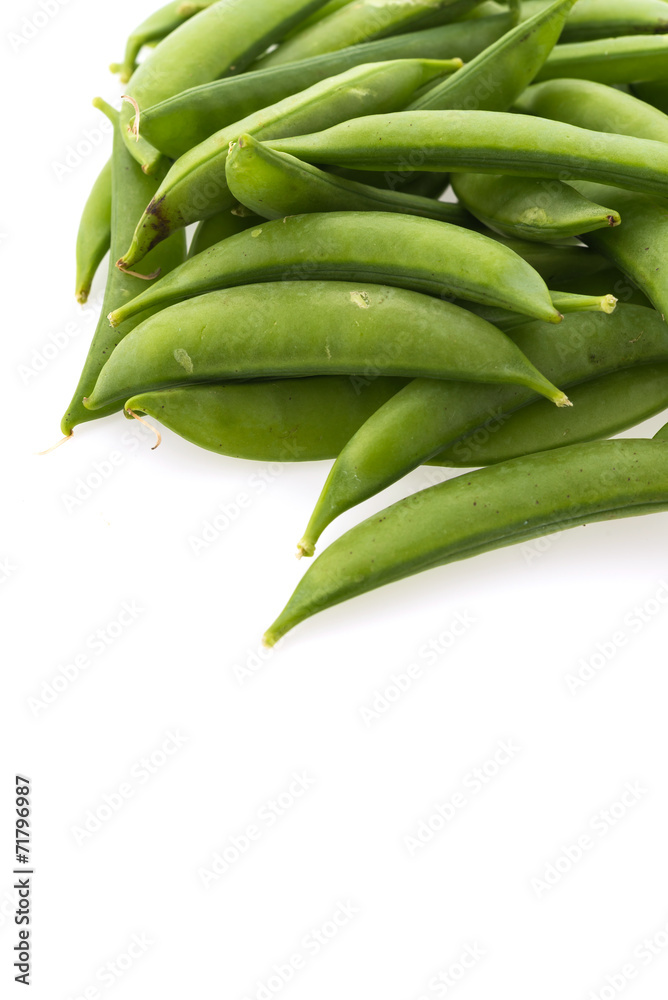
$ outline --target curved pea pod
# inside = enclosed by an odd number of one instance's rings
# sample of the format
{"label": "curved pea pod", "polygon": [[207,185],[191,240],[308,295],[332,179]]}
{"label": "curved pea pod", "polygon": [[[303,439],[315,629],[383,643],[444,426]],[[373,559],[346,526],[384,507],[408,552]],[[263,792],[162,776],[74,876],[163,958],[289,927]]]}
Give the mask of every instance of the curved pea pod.
{"label": "curved pea pod", "polygon": [[581,78],[608,84],[632,83],[637,80],[653,80],[665,78],[668,55],[668,37],[661,35],[655,36],[638,35],[603,39],[587,42],[575,42],[556,46],[535,79],[541,81],[558,77]]}
{"label": "curved pea pod", "polygon": [[187,89],[151,107],[141,110],[140,133],[144,139],[172,158],[177,158],[225,127],[332,76],[366,63],[389,61],[397,59],[441,59],[451,53],[459,59],[451,59],[452,72],[464,61],[472,58],[503,34],[510,25],[509,15],[502,14],[480,20],[473,32],[469,24],[453,24],[427,30],[414,32],[355,46],[291,64],[251,71]]}
{"label": "curved pea pod", "polygon": [[[299,547],[303,554],[312,555],[321,533],[336,517],[391,485],[447,448],[451,451],[466,434],[470,438],[480,431],[488,435],[506,422],[508,415],[537,400],[535,394],[522,387],[493,386],[477,387],[461,382],[440,382],[422,378],[411,382],[368,420],[342,450],[329,474]],[[567,387],[637,364],[668,363],[668,344],[663,323],[654,310],[628,305],[619,307],[612,316],[582,312],[567,316],[558,331],[541,323],[529,323],[512,331],[512,339],[524,354],[550,378]],[[478,464],[469,446],[466,455],[470,466]],[[564,426],[557,414],[556,423]]]}
{"label": "curved pea pod", "polygon": [[349,439],[375,410],[406,384],[404,379],[380,378],[363,385],[356,384],[347,376],[317,376],[309,378],[285,379],[254,382],[192,386],[140,394],[127,401],[125,410],[147,414],[196,446],[224,455],[251,460],[297,462],[330,459],[336,456]]}
{"label": "curved pea pod", "polygon": [[248,135],[243,135],[229,153],[226,166],[226,179],[231,192],[241,204],[267,219],[278,219],[307,212],[312,213],[342,211],[363,212],[389,212],[414,215],[465,225],[471,216],[457,205],[419,196],[360,183],[319,169],[296,158],[276,152]]}
{"label": "curved pea pod", "polygon": [[482,174],[460,173],[452,177],[453,189],[460,203],[474,216],[490,228],[506,236],[545,242],[558,241],[597,229],[618,226],[621,221],[618,212],[588,200],[567,184],[555,179],[549,181]]}
{"label": "curved pea pod", "polygon": [[201,8],[193,5],[185,4],[180,0],[173,1],[158,9],[133,30],[127,41],[123,62],[119,64],[112,64],[110,68],[112,72],[120,74],[121,83],[127,83],[137,67],[137,57],[144,46],[155,44],[163,39]]}
{"label": "curved pea pod", "polygon": [[545,379],[507,336],[483,320],[451,304],[406,289],[345,282],[282,281],[213,292],[168,307],[140,324],[131,336],[124,339],[109,358],[86,405],[93,410],[149,390],[199,383],[262,377],[283,377],[328,374],[356,374],[375,367],[383,375],[405,377],[421,374],[432,377],[526,384],[553,400],[558,406],[569,405],[565,396]]}
{"label": "curved pea pod", "polygon": [[[565,315],[578,312],[600,312],[610,315],[615,311],[618,301],[610,292],[602,295],[591,295],[569,292],[550,291],[550,296],[554,306],[560,314]],[[505,332],[511,330],[528,322],[527,317],[515,312],[479,304],[455,300],[455,303],[463,306]]]}
{"label": "curved pea pod", "polygon": [[652,82],[646,82],[634,83],[633,90],[636,96],[645,102],[668,115],[668,79],[662,79]]}
{"label": "curved pea pod", "polygon": [[360,0],[350,3],[286,41],[260,62],[263,67],[271,67],[290,63],[404,31],[413,26],[420,28],[420,23],[436,12],[443,12],[445,20],[454,20],[468,9],[472,9],[481,0]]}
{"label": "curved pea pod", "polygon": [[659,142],[587,130],[532,116],[482,111],[415,111],[372,116],[343,123],[314,134],[269,141],[270,147],[310,162],[363,169],[393,170],[400,166],[410,149],[419,149],[421,158],[419,169],[500,173],[515,176],[559,178],[566,174],[574,179],[595,180],[652,194],[665,195],[668,183],[668,145]]}
{"label": "curved pea pod", "polygon": [[668,441],[626,440],[592,442],[533,454],[458,477],[408,497],[359,524],[336,541],[308,568],[285,609],[264,636],[265,644],[271,646],[297,624],[320,611],[381,586],[437,566],[583,524],[668,510]]}
{"label": "curved pea pod", "polygon": [[225,211],[209,218],[198,225],[193,235],[188,252],[188,258],[192,258],[220,242],[256,226],[264,220],[251,213],[247,215],[237,215],[230,211]]}
{"label": "curved pea pod", "polygon": [[369,281],[412,289],[443,297],[456,296],[504,308],[556,323],[561,319],[540,276],[519,255],[482,235],[444,222],[413,216],[376,212],[329,212],[300,215],[270,222],[226,240],[184,263],[180,269],[151,285],[134,300],[113,311],[108,318],[113,326],[149,308],[159,308],[219,288],[284,279]]}
{"label": "curved pea pod", "polygon": [[540,401],[534,402],[499,421],[463,437],[454,446],[439,453],[431,463],[453,468],[491,465],[538,451],[546,451],[572,444],[607,438],[638,425],[668,408],[668,363],[623,369],[570,388],[569,395],[574,405],[556,425]]}
{"label": "curved pea pod", "polygon": [[[132,231],[139,206],[156,190],[157,182],[143,173],[137,163],[128,153],[118,125],[118,114],[102,101],[97,100],[93,103],[108,116],[114,125],[112,168],[111,256],[101,315],[76,388],[61,424],[63,434],[69,436],[78,424],[116,412],[122,407],[113,405],[94,413],[83,407],[83,397],[90,393],[105,362],[116,345],[136,324],[131,320],[124,323],[116,330],[111,330],[106,317],[109,309],[134,297],[145,284],[141,279],[118,270],[113,263],[118,247],[124,245]],[[161,245],[146,261],[147,268],[161,269],[164,274],[183,261],[185,256],[185,241],[182,233]]]}
{"label": "curved pea pod", "polygon": [[270,45],[279,40],[298,22],[324,4],[325,0],[259,0],[255,4],[234,0],[218,0],[187,20],[165,38],[150,57],[140,64],[128,83],[125,95],[131,100],[121,108],[121,128],[129,151],[147,173],[156,173],[163,158],[140,134],[133,107],[141,109],[158,103],[189,87],[208,82],[232,71],[241,71]]}
{"label": "curved pea pod", "polygon": [[[660,34],[668,31],[668,19],[666,12],[665,0],[578,0],[565,25],[560,42],[577,42],[628,35],[643,34]],[[523,0],[522,11],[524,17],[530,17],[538,10],[545,7],[545,0]]]}
{"label": "curved pea pod", "polygon": [[557,0],[546,8],[540,10],[528,20],[514,28],[477,56],[449,80],[439,83],[412,103],[407,110],[434,110],[463,109],[507,111],[538,73],[556,43],[575,0]]}
{"label": "curved pea pod", "polygon": [[112,167],[111,158],[105,165],[96,180],[84,207],[76,241],[76,269],[75,294],[78,301],[83,304],[87,301],[93,279],[111,244],[111,229]]}
{"label": "curved pea pod", "polygon": [[405,105],[417,88],[427,79],[433,79],[452,67],[448,61],[418,59],[366,64],[326,80],[281,101],[211,136],[175,162],[138,222],[130,247],[118,262],[119,267],[131,267],[168,234],[233,206],[235,201],[227,185],[225,170],[229,147],[245,132],[264,138],[297,134],[305,128],[322,127],[346,120],[351,114],[364,115]]}
{"label": "curved pea pod", "polygon": [[628,277],[650,300],[664,319],[668,313],[668,203],[660,199],[629,192],[606,189],[603,185],[577,184],[578,188],[587,196],[598,197],[609,193],[622,213],[624,223],[617,233],[597,233],[582,234],[584,242],[597,252],[604,256]]}
{"label": "curved pea pod", "polygon": [[635,97],[603,84],[586,80],[570,79],[555,79],[529,87],[516,103],[515,110],[542,118],[555,120],[598,132],[608,132],[668,143],[668,116]]}

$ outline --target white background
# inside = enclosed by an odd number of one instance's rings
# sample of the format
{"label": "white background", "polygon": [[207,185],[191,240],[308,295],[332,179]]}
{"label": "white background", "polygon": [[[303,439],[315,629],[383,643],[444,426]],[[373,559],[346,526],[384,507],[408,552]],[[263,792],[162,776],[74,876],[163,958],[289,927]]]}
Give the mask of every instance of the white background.
{"label": "white background", "polygon": [[[160,449],[121,416],[81,427],[67,445],[43,458],[33,454],[54,443],[97,317],[73,302],[74,244],[80,210],[111,145],[108,132],[59,180],[56,164],[107,121],[89,104],[97,93],[117,103],[120,89],[105,67],[121,55],[128,31],[154,8],[154,0],[56,3],[57,12],[18,48],[11,40],[40,9],[37,0],[11,0],[2,10],[4,155],[0,235],[3,319],[4,478],[0,540],[3,655],[0,893],[0,978],[4,995],[26,995],[13,980],[13,775],[27,772],[34,788],[33,996],[37,998],[187,996],[300,1000],[379,996],[392,1000],[455,995],[462,1000],[507,996],[553,1000],[613,997],[621,986],[632,1000],[665,997],[668,982],[666,640],[668,515],[574,529],[542,545],[511,548],[425,574],[324,613],[296,630],[262,662],[259,641],[303,571],[292,555],[326,473],[325,463],[274,470],[201,452],[167,432]],[[188,540],[243,491],[253,495],[252,504],[198,557]],[[429,483],[422,469],[329,530],[326,540],[385,504]],[[248,851],[206,887],[202,873],[252,823],[261,834]],[[621,631],[626,641],[576,694],[566,678]],[[422,670],[407,691],[374,720],[362,711],[414,663]],[[69,513],[64,498],[116,451],[122,464]],[[477,791],[470,772],[492,760],[500,741],[511,742],[513,753]],[[47,705],[39,703],[78,654],[88,659]],[[297,953],[303,961],[286,985],[271,977]],[[44,347],[68,327],[65,345],[38,370]],[[440,830],[420,849],[406,841],[431,821]],[[567,862],[562,853],[582,837],[589,837],[581,861]],[[447,823],[435,813],[459,792],[461,805]],[[124,604],[135,606],[133,623],[119,630],[114,624]],[[99,628],[116,638],[98,654],[90,639]],[[466,948],[479,956],[454,987]],[[550,888],[538,887],[552,863],[562,870]],[[297,798],[289,792],[295,772],[310,786]],[[452,642],[449,631],[458,614],[470,623]],[[80,832],[96,812],[105,819],[93,833]],[[619,807],[627,782],[639,789]],[[424,648],[434,641],[441,652],[428,660]],[[284,814],[267,819],[280,795]],[[661,426],[658,419],[637,432],[644,436]],[[633,609],[651,611],[638,627]],[[324,926],[323,946],[309,934]]]}

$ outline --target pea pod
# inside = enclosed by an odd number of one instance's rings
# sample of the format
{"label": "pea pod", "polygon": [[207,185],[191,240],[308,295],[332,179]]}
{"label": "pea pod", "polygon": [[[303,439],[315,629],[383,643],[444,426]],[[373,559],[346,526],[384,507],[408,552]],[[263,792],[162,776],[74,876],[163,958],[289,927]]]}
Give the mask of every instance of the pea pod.
{"label": "pea pod", "polygon": [[537,82],[558,77],[581,78],[608,84],[631,83],[637,80],[655,80],[665,78],[668,55],[668,38],[664,35],[652,36],[638,35],[632,36],[602,39],[589,42],[577,42],[557,45],[536,77]]}
{"label": "pea pod", "polygon": [[111,247],[111,207],[112,165],[109,159],[97,178],[84,207],[77,237],[76,248],[76,270],[75,293],[78,302],[83,304],[87,301],[93,279],[104,257]]}
{"label": "pea pod", "polygon": [[[528,389],[513,387],[473,387],[469,384],[416,379],[379,409],[346,445],[331,470],[299,547],[303,554],[312,555],[319,536],[337,516],[374,495],[478,429],[489,430],[503,424],[509,414],[537,399]],[[549,377],[567,387],[636,364],[668,363],[668,341],[662,321],[653,310],[628,305],[619,307],[612,316],[583,313],[567,316],[557,332],[541,323],[526,324],[512,331],[512,339],[524,354]],[[476,465],[475,455],[468,454],[469,464]]]}
{"label": "pea pod", "polygon": [[[63,434],[69,436],[78,424],[116,412],[121,407],[113,405],[94,413],[83,407],[83,397],[91,392],[103,366],[115,346],[136,324],[131,320],[124,323],[116,330],[110,330],[106,316],[109,309],[135,296],[146,283],[140,279],[120,271],[114,266],[114,259],[119,247],[125,244],[133,227],[137,212],[156,189],[157,182],[143,173],[136,162],[128,153],[118,125],[118,114],[100,99],[93,103],[108,116],[114,125],[112,161],[112,183],[111,258],[100,318],[75,391],[61,424]],[[175,238],[171,238],[153,252],[145,263],[148,268],[160,268],[164,274],[183,261],[185,254],[185,241],[179,233]]]}
{"label": "pea pod", "polygon": [[[260,0],[253,4],[234,0],[219,0],[186,21],[164,39],[153,54],[140,65],[131,77],[125,95],[141,109],[158,103],[185,89],[223,76],[232,70],[241,71],[270,45],[285,35],[294,25],[324,4],[325,0]],[[134,114],[132,105],[128,102],[121,108],[121,130],[130,152],[147,173],[156,173],[163,157],[137,132],[137,123],[131,127]]]}
{"label": "pea pod", "polygon": [[[511,249],[521,256],[539,273],[548,286],[562,288],[566,290],[587,292],[594,291],[605,294],[604,286],[600,285],[595,289],[591,287],[573,288],[572,284],[575,280],[588,282],[592,279],[601,280],[605,279],[605,284],[609,284],[609,265],[605,258],[581,246],[547,244],[506,237],[489,230],[486,234]],[[615,291],[611,284],[610,291]]]}
{"label": "pea pod", "polygon": [[546,405],[537,401],[465,436],[453,446],[439,453],[433,463],[454,468],[491,465],[537,451],[545,451],[571,444],[610,437],[637,425],[668,408],[668,363],[654,365],[642,365],[617,371],[571,387],[568,392],[573,405],[558,422],[553,421]]}
{"label": "pea pod", "polygon": [[353,211],[391,212],[421,216],[463,225],[470,221],[469,214],[456,204],[364,184],[321,170],[294,157],[279,153],[246,134],[232,148],[226,161],[226,178],[231,193],[242,204],[268,220],[309,212]]}
{"label": "pea pod", "polygon": [[420,149],[420,169],[503,173],[508,175],[559,178],[565,173],[575,179],[591,179],[661,196],[668,190],[668,147],[662,143],[582,129],[560,123],[523,115],[481,111],[414,111],[355,119],[314,134],[269,141],[272,148],[314,162],[368,169],[395,170],[411,148]]}
{"label": "pea pod", "polygon": [[359,524],[333,543],[311,566],[298,585],[290,601],[263,639],[270,647],[290,629],[317,612],[391,582],[440,565],[586,523],[668,510],[668,442],[627,439],[580,444],[527,456],[458,477],[408,497]]}
{"label": "pea pod", "polygon": [[134,335],[123,339],[107,362],[86,405],[93,411],[149,390],[249,378],[358,373],[376,365],[382,375],[406,377],[420,375],[528,385],[560,406],[569,405],[565,395],[548,382],[503,333],[473,314],[446,302],[403,289],[376,285],[335,282],[282,281],[213,292],[172,305],[137,326]]}
{"label": "pea pod", "polygon": [[446,20],[454,20],[467,10],[473,8],[481,0],[360,0],[345,6],[284,42],[279,48],[262,60],[261,66],[271,67],[294,62],[408,30],[411,26],[420,27],[420,22],[436,12],[443,12]]}
{"label": "pea pod", "polygon": [[664,318],[668,315],[668,272],[666,264],[668,257],[668,204],[663,200],[633,193],[608,189],[601,185],[578,184],[578,188],[587,196],[598,197],[610,194],[623,215],[624,223],[612,239],[612,233],[589,233],[582,236],[588,246],[604,256],[641,289]]}
{"label": "pea pod", "polygon": [[348,376],[317,376],[309,378],[269,380],[254,382],[192,386],[140,394],[127,401],[126,410],[147,414],[192,443],[219,454],[261,461],[311,461],[334,458],[370,415],[407,383],[405,379],[381,378],[357,387]]}
{"label": "pea pod", "polygon": [[213,135],[175,162],[139,221],[130,247],[118,263],[119,267],[132,267],[154,246],[171,232],[233,206],[235,201],[227,186],[225,168],[230,144],[246,132],[265,138],[297,134],[304,129],[321,127],[345,120],[352,114],[364,115],[405,105],[418,86],[448,70],[451,64],[433,60],[399,60],[390,62],[363,65],[321,82],[291,97],[285,99]]}
{"label": "pea pod", "polygon": [[[504,34],[511,21],[506,13],[481,20],[472,31],[468,23],[455,24],[396,36],[352,47],[272,69],[259,69],[187,89],[151,107],[141,110],[140,133],[147,141],[172,158],[177,158],[225,127],[328,78],[363,64],[411,58],[440,59],[451,54],[466,62]],[[453,71],[461,64],[454,58],[451,62]]]}
{"label": "pea pod", "polygon": [[246,231],[262,222],[260,218],[251,213],[243,216],[234,214],[230,211],[226,211],[205,220],[198,225],[193,235],[188,252],[188,258],[192,258],[216,244],[230,237]]}
{"label": "pea pod", "polygon": [[[577,42],[628,35],[643,34],[658,34],[668,32],[668,21],[665,0],[578,0],[565,25],[560,42]],[[524,17],[530,17],[538,10],[545,7],[547,0],[523,0],[522,11]]]}
{"label": "pea pod", "polygon": [[127,41],[123,62],[119,64],[113,64],[110,68],[113,73],[119,73],[121,82],[127,83],[137,67],[137,58],[143,47],[159,42],[200,9],[209,4],[201,4],[197,6],[190,4],[185,4],[180,0],[172,0],[152,14],[133,30]]}
{"label": "pea pod", "polygon": [[668,116],[635,97],[603,84],[580,79],[555,79],[529,87],[516,103],[515,109],[523,113],[567,123],[582,128],[600,132],[608,132],[662,142],[668,142]]}
{"label": "pea pod", "polygon": [[108,318],[113,326],[149,308],[162,308],[180,300],[230,286],[285,279],[335,279],[389,284],[446,297],[458,296],[557,323],[561,318],[542,279],[521,257],[500,244],[476,232],[431,219],[380,212],[334,212],[301,215],[274,221],[227,239],[183,264],[178,270],[151,285],[136,298],[114,310]]}
{"label": "pea pod", "polygon": [[452,178],[453,189],[460,203],[476,218],[490,228],[507,236],[546,242],[564,239],[602,228],[618,226],[621,220],[618,212],[590,201],[564,182],[555,179],[551,181],[471,173],[457,173]]}
{"label": "pea pod", "polygon": [[[591,295],[569,292],[550,291],[550,296],[553,304],[560,314],[565,315],[578,312],[600,312],[610,316],[615,310],[618,301],[610,292],[602,295]],[[527,317],[515,312],[470,302],[460,302],[455,299],[455,304],[460,304],[505,332],[513,329],[528,322]]]}
{"label": "pea pod", "polygon": [[413,101],[408,110],[437,110],[460,109],[507,111],[516,99],[533,80],[557,42],[575,0],[554,0],[545,10],[541,9],[533,17],[514,28],[482,52],[451,78],[431,87],[426,94]]}

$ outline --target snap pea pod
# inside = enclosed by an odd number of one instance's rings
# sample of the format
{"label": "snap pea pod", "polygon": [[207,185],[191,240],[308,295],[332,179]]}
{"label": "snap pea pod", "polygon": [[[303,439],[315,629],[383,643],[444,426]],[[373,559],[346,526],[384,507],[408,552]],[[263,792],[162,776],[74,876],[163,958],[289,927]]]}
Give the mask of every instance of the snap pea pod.
{"label": "snap pea pod", "polygon": [[[415,380],[383,406],[353,436],[337,458],[320,495],[299,548],[304,555],[312,555],[321,533],[338,515],[380,492],[467,435],[481,430],[490,434],[506,421],[508,415],[536,399],[535,395],[524,388],[500,386],[473,387],[463,382],[440,382],[425,378]],[[558,332],[538,322],[517,327],[510,335],[520,350],[551,378],[568,387],[635,364],[668,363],[668,343],[663,322],[653,310],[630,305],[619,306],[613,315],[578,313],[566,316]],[[466,457],[470,465],[477,465],[475,454],[469,450]]]}
{"label": "snap pea pod", "polygon": [[538,11],[533,17],[514,28],[482,52],[450,79],[431,87],[426,94],[413,101],[407,110],[437,110],[460,109],[507,111],[516,99],[533,80],[557,42],[575,0],[556,0],[547,9]]}
{"label": "snap pea pod", "polygon": [[[453,24],[433,29],[404,34],[352,47],[272,69],[259,69],[187,89],[151,107],[141,110],[140,134],[155,147],[172,158],[177,158],[223,128],[323,80],[363,64],[409,58],[440,59],[451,55],[465,61],[472,58],[503,34],[509,28],[510,16],[504,14],[478,21],[474,31],[469,24]],[[454,58],[452,64],[453,72],[459,64]]]}
{"label": "snap pea pod", "polygon": [[[261,0],[253,4],[231,0],[219,0],[185,21],[164,39],[153,54],[138,67],[128,83],[126,94],[140,109],[151,106],[189,87],[208,82],[233,70],[241,71],[273,42],[278,41],[294,25],[324,4],[325,0]],[[121,110],[121,130],[130,152],[146,172],[155,173],[164,157],[137,132],[137,123],[131,128],[134,113],[132,104],[125,102]]]}
{"label": "snap pea pod", "polygon": [[666,114],[668,114],[668,79],[662,79],[651,82],[641,82],[633,84],[633,90],[636,96],[647,103]]}
{"label": "snap pea pod", "polygon": [[[100,318],[75,391],[61,424],[63,434],[69,436],[78,424],[116,412],[121,407],[113,405],[94,413],[83,407],[83,397],[92,391],[100,371],[115,346],[136,324],[131,319],[116,330],[111,330],[106,317],[109,309],[135,296],[146,283],[140,279],[120,271],[114,266],[114,256],[132,231],[137,211],[156,190],[157,181],[145,175],[128,152],[120,132],[117,112],[97,98],[93,103],[108,116],[114,125],[112,171],[111,258]],[[181,233],[175,237],[171,238],[154,251],[146,261],[147,268],[160,268],[164,274],[185,259],[185,241]]]}
{"label": "snap pea pod", "polygon": [[270,147],[312,162],[368,169],[394,170],[411,149],[419,149],[420,169],[480,172],[563,179],[564,173],[575,179],[594,180],[661,196],[668,192],[668,147],[663,143],[583,129],[531,116],[485,111],[416,111],[371,116],[346,122],[314,134],[269,141]]}
{"label": "snap pea pod", "polygon": [[322,127],[346,120],[351,114],[362,115],[406,105],[416,88],[427,79],[433,79],[451,67],[448,61],[414,59],[361,65],[314,85],[216,133],[181,157],[174,163],[138,223],[130,246],[118,263],[118,267],[132,267],[154,246],[171,232],[233,206],[235,201],[227,186],[225,167],[230,145],[246,132],[264,138],[298,134],[306,128]]}
{"label": "snap pea pod", "polygon": [[192,386],[140,394],[127,401],[125,410],[146,414],[197,446],[224,455],[260,461],[313,461],[334,458],[354,433],[375,410],[406,384],[406,379],[381,378],[357,387],[348,376],[317,376],[303,378]]}
{"label": "snap pea pod", "polygon": [[188,258],[192,258],[216,244],[232,236],[236,235],[256,226],[264,220],[251,213],[244,215],[238,215],[226,210],[198,224],[191,241],[188,252]]}
{"label": "snap pea pod", "polygon": [[[600,132],[608,132],[668,143],[668,115],[633,96],[601,83],[578,79],[555,79],[529,87],[516,102],[515,110],[542,118],[555,120],[582,128]],[[667,51],[666,71],[668,72],[668,55]]]}
{"label": "snap pea pod", "polygon": [[[584,247],[578,246],[548,244],[528,241],[507,237],[489,230],[484,233],[513,250],[531,265],[541,276],[548,286],[562,288],[566,290],[589,292],[588,288],[571,288],[573,281],[585,281],[605,275],[606,283],[608,279],[609,265],[605,258]],[[604,294],[603,287],[599,282],[598,287],[592,290]],[[617,271],[617,279],[622,276]]]}
{"label": "snap pea pod", "polygon": [[582,78],[607,84],[632,83],[638,80],[653,80],[665,78],[668,55],[668,37],[661,35],[655,36],[638,35],[595,40],[588,42],[576,42],[557,45],[536,77],[537,82],[557,77]]}
{"label": "snap pea pod", "polygon": [[120,74],[121,83],[127,83],[137,67],[137,58],[143,47],[160,41],[184,22],[201,8],[185,4],[180,0],[173,0],[153,13],[134,29],[128,38],[122,63],[110,65],[111,72]]}
{"label": "snap pea pod", "polygon": [[593,522],[668,510],[668,441],[627,439],[586,443],[523,457],[458,477],[408,497],[352,528],[334,543],[314,562],[298,585],[290,601],[263,639],[270,647],[292,628],[317,612],[381,586],[433,567],[568,528]]}
{"label": "snap pea pod", "polygon": [[312,14],[285,37],[289,38],[306,28],[320,21],[331,14],[334,13],[342,7],[347,5],[352,0],[329,0],[323,7]]}
{"label": "snap pea pod", "polygon": [[543,242],[565,239],[598,229],[618,226],[621,221],[618,212],[595,203],[584,197],[567,184],[555,179],[550,181],[472,173],[457,173],[452,178],[453,189],[460,203],[476,218],[490,228],[504,235]]}
{"label": "snap pea pod", "polygon": [[562,285],[568,292],[576,294],[613,294],[619,303],[628,303],[652,308],[651,304],[645,295],[637,287],[634,283],[615,267],[610,266],[594,275],[572,276],[565,276]]}
{"label": "snap pea pod", "polygon": [[507,309],[558,324],[561,318],[542,279],[521,257],[497,242],[478,233],[440,221],[413,216],[378,212],[327,212],[296,216],[265,223],[244,233],[229,238],[188,261],[178,269],[148,287],[131,302],[124,303],[109,315],[110,324],[116,325],[148,308],[162,308],[184,299],[221,288],[283,279],[368,281],[402,287],[444,297],[459,297]]}
{"label": "snap pea pod", "polygon": [[[561,37],[562,42],[577,42],[628,35],[643,34],[659,34],[668,31],[668,22],[665,0],[578,0],[567,21]],[[530,17],[538,10],[546,6],[546,0],[523,0],[522,11],[524,17]]]}
{"label": "snap pea pod", "polygon": [[110,158],[103,168],[95,182],[83,210],[76,241],[76,269],[75,292],[77,301],[83,304],[87,301],[93,279],[104,257],[110,248],[111,238],[111,207],[112,167]]}
{"label": "snap pea pod", "polygon": [[491,465],[538,451],[545,451],[571,444],[611,437],[643,422],[668,408],[668,363],[654,365],[644,365],[620,370],[571,387],[569,393],[573,405],[556,424],[541,401],[537,401],[507,416],[495,426],[479,429],[465,436],[455,445],[439,453],[433,462],[455,468],[466,468]]}
{"label": "snap pea pod", "polygon": [[455,204],[364,184],[321,170],[296,158],[276,152],[249,135],[242,135],[228,155],[226,166],[226,179],[231,192],[241,204],[267,219],[277,219],[306,212],[354,211],[390,212],[414,215],[465,225],[472,219],[467,212]]}
{"label": "snap pea pod", "polygon": [[[618,300],[609,292],[602,295],[591,295],[569,292],[550,291],[550,296],[553,304],[560,314],[565,315],[578,312],[600,312],[610,315],[615,311]],[[528,322],[527,317],[516,312],[471,302],[454,300],[456,304],[461,305],[505,332]]]}
{"label": "snap pea pod", "polygon": [[566,396],[544,378],[507,336],[478,317],[447,302],[400,288],[345,282],[283,281],[216,291],[168,307],[143,322],[117,346],[100,375],[86,406],[93,410],[149,390],[206,382],[251,378],[333,374],[356,374],[375,365],[381,375],[408,377],[420,374],[437,378],[454,378],[528,385],[560,406],[569,405]]}
{"label": "snap pea pod", "polygon": [[445,11],[445,20],[454,20],[467,10],[475,6],[481,0],[360,0],[347,5],[286,41],[261,61],[261,66],[266,68],[294,62],[325,53],[335,51],[375,39],[405,31],[412,26],[420,27],[420,22],[436,12]]}
{"label": "snap pea pod", "polygon": [[604,256],[628,277],[648,297],[662,317],[668,316],[668,203],[662,200],[630,192],[607,190],[602,185],[578,184],[578,188],[586,196],[601,197],[609,193],[622,213],[624,223],[612,239],[612,233],[593,233],[583,234],[583,240],[592,249]]}

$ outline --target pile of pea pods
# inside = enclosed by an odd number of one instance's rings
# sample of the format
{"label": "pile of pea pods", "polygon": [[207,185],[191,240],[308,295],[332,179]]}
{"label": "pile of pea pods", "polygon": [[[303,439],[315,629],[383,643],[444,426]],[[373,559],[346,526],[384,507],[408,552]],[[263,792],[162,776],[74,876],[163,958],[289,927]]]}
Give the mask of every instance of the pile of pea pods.
{"label": "pile of pea pods", "polygon": [[[264,640],[271,645],[302,620],[343,600],[425,569],[584,523],[668,510],[668,425],[652,439],[612,438],[668,406],[668,0],[173,0],[134,30],[118,72],[126,90],[119,110],[94,102],[113,122],[113,150],[85,205],[77,243],[76,297],[84,303],[99,265],[111,252],[102,314],[62,427],[68,437],[80,423],[111,415],[154,419],[200,447],[242,459],[273,461],[334,460],[298,549],[308,557],[333,520],[426,462],[466,472],[402,500],[339,537],[314,561]],[[186,248],[185,229],[198,224]]]}

